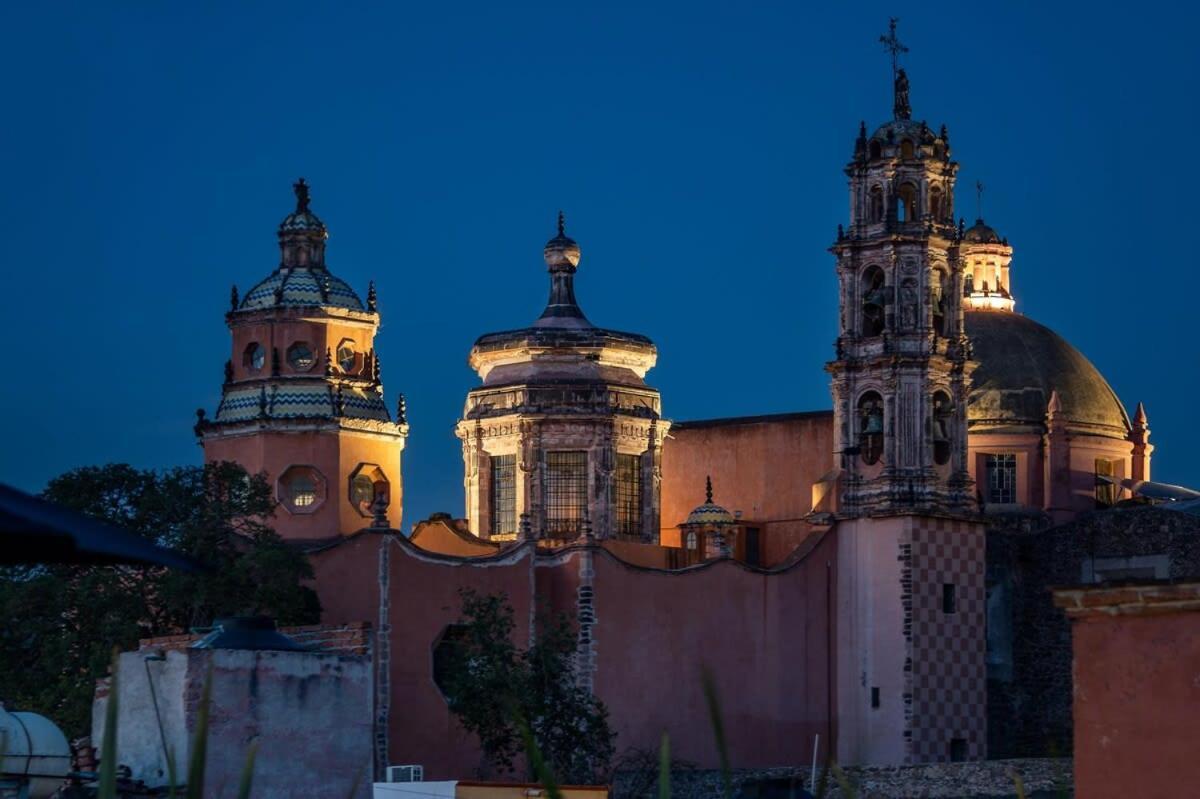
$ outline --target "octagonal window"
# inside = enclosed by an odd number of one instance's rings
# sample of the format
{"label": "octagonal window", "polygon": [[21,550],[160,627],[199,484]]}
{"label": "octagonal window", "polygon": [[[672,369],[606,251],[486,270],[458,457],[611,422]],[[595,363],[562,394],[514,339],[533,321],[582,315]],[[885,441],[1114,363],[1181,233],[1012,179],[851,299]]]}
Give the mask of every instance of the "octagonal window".
{"label": "octagonal window", "polygon": [[349,498],[356,511],[362,516],[369,518],[373,516],[373,506],[377,498],[382,497],[385,501],[389,500],[390,488],[389,482],[381,468],[374,464],[362,463],[351,473],[349,485]]}
{"label": "octagonal window", "polygon": [[253,342],[245,348],[243,355],[243,366],[248,369],[253,371],[257,371],[261,370],[265,362],[265,349],[261,343]]}
{"label": "octagonal window", "polygon": [[325,480],[319,471],[310,466],[293,466],[285,470],[278,483],[277,498],[281,505],[289,512],[299,514],[310,513],[314,511],[323,503],[325,495]]}
{"label": "octagonal window", "polygon": [[315,360],[312,348],[306,342],[296,342],[289,347],[287,351],[287,361],[292,368],[297,371],[307,371],[313,367]]}
{"label": "octagonal window", "polygon": [[357,354],[352,340],[346,339],[338,347],[336,355],[338,364],[342,372],[348,374],[356,371],[357,361]]}

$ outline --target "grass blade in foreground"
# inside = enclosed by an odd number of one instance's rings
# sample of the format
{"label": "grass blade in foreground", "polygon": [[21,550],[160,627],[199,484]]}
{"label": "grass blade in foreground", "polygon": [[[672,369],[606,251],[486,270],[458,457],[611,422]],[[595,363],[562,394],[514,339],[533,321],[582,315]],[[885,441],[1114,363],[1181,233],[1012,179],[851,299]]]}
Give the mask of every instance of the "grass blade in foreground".
{"label": "grass blade in foreground", "polygon": [[661,742],[660,749],[659,775],[658,782],[658,799],[671,799],[670,784],[670,755],[669,736],[664,732]]}
{"label": "grass blade in foreground", "polygon": [[255,741],[251,745],[247,753],[247,758],[241,775],[238,792],[238,799],[249,799],[252,782],[254,766],[259,742]]}
{"label": "grass blade in foreground", "polygon": [[549,799],[562,799],[562,794],[558,787],[553,774],[546,764],[533,736],[532,732],[524,718],[519,718],[517,722],[524,742],[529,762],[536,780],[544,788]]}
{"label": "grass blade in foreground", "polygon": [[702,686],[713,729],[720,760],[723,788],[723,795],[725,799],[732,799],[733,792],[730,765],[726,740],[717,694],[711,671],[706,668],[702,672]]}
{"label": "grass blade in foreground", "polygon": [[117,735],[119,653],[114,647],[108,698],[106,705],[102,756],[100,766],[98,799],[116,799]]}
{"label": "grass blade in foreground", "polygon": [[186,791],[186,799],[204,799],[204,775],[206,764],[206,752],[213,669],[210,659],[203,687],[201,701],[198,710]]}

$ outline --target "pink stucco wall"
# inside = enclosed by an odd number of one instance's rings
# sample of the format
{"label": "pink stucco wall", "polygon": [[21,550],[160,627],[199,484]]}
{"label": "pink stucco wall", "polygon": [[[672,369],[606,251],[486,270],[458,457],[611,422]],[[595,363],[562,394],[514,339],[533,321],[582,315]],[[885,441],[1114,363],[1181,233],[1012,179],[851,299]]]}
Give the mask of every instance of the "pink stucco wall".
{"label": "pink stucco wall", "polygon": [[663,448],[661,533],[663,544],[679,546],[678,524],[684,521],[691,510],[704,501],[705,477],[712,475],[715,502],[733,512],[741,511],[743,521],[761,529],[764,564],[780,563],[813,529],[804,519],[813,507],[812,486],[834,467],[833,420],[832,411],[813,412],[675,424]]}
{"label": "pink stucco wall", "polygon": [[1200,781],[1200,761],[1197,757],[1197,709],[1200,705],[1200,612],[1196,600],[1188,612],[1122,616],[1099,613],[1073,623],[1074,669],[1074,765],[1077,796],[1098,799],[1134,796],[1155,799],[1192,795]]}
{"label": "pink stucco wall", "polygon": [[430,554],[391,536],[360,534],[318,554],[315,559],[327,623],[378,619],[377,581],[381,543],[387,554],[388,647],[380,648],[389,683],[389,762],[424,764],[427,779],[471,777],[480,763],[476,743],[460,729],[432,679],[432,648],[441,631],[460,617],[459,589],[466,586],[482,593],[505,592],[516,612],[518,644],[525,645],[535,600],[571,613],[577,611],[583,581],[593,588],[594,689],[609,707],[619,752],[629,748],[656,749],[663,731],[669,733],[674,754],[708,768],[719,765],[700,680],[703,668],[711,669],[720,699],[734,764],[749,767],[804,762],[818,733],[827,742],[832,734],[832,606],[837,558],[832,534],[813,539],[787,566],[769,574],[731,562],[717,562],[676,572],[627,564],[603,547],[579,547],[540,555],[535,565],[527,548],[511,549],[491,557],[464,559]]}

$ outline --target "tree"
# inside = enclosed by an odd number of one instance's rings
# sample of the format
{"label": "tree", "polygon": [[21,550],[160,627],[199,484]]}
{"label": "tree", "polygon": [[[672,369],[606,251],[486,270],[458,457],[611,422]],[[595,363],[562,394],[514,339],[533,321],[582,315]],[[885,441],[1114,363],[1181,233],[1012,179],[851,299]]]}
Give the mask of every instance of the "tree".
{"label": "tree", "polygon": [[478,737],[486,767],[501,773],[513,773],[522,747],[522,725],[528,730],[545,763],[559,781],[581,784],[593,783],[607,778],[615,742],[604,704],[579,683],[574,620],[566,614],[544,611],[539,616],[533,644],[525,650],[519,649],[511,639],[515,629],[514,612],[504,595],[481,595],[469,589],[461,590],[462,619],[448,630],[436,649],[435,669],[451,708],[465,729]]}
{"label": "tree", "polygon": [[288,547],[266,523],[276,506],[266,476],[250,474],[234,463],[220,463],[155,472],[120,464],[75,469],[52,480],[42,496],[179,550],[213,566],[211,571],[190,574],[153,567],[54,564],[0,569],[0,684],[4,702],[50,716],[72,736],[88,732],[95,680],[107,672],[113,647],[133,649],[139,638],[182,633],[226,615],[265,613],[283,624],[315,623],[321,611],[315,593],[301,582],[312,577],[311,567],[304,555]]}

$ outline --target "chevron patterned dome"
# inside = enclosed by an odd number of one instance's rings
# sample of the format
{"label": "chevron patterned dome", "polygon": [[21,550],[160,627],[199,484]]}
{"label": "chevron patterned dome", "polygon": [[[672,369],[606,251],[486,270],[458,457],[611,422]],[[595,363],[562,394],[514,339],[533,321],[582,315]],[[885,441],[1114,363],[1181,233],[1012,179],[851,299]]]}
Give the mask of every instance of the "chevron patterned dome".
{"label": "chevron patterned dome", "polygon": [[284,306],[329,306],[361,311],[365,308],[358,295],[347,283],[323,268],[285,267],[271,274],[248,291],[239,306],[239,311]]}

